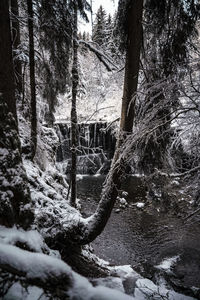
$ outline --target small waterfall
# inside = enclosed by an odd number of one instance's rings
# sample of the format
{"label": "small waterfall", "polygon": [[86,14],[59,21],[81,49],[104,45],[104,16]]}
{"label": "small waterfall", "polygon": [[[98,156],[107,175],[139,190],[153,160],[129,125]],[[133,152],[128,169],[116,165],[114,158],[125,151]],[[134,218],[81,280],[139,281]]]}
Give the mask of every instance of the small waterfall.
{"label": "small waterfall", "polygon": [[[78,133],[79,135],[78,139],[77,160],[77,169],[78,173],[83,174],[95,174],[99,170],[105,172],[109,167],[109,163],[112,158],[114,154],[116,139],[112,131],[112,127],[106,130],[107,124],[106,122],[94,122],[92,123],[82,123],[78,124]],[[56,158],[57,162],[67,162],[67,168],[66,172],[69,172],[70,168],[70,159],[71,155],[70,148],[70,133],[71,131],[69,123],[61,123],[56,125],[56,131],[60,142],[57,150],[57,154]]]}

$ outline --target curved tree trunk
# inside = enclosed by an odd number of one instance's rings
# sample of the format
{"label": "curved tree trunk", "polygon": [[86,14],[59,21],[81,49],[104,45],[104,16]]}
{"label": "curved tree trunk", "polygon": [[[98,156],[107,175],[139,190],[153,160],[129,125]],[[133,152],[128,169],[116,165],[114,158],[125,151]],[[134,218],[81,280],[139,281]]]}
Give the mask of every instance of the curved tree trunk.
{"label": "curved tree trunk", "polygon": [[123,164],[123,160],[122,158],[117,161],[111,169],[106,180],[106,183],[104,187],[102,192],[101,199],[96,210],[94,214],[84,221],[80,222],[79,226],[79,230],[75,236],[75,241],[79,244],[87,244],[93,241],[104,229],[110,216],[118,195],[118,192],[121,186],[122,180],[125,179],[125,164]]}
{"label": "curved tree trunk", "polygon": [[[130,133],[132,130],[134,113],[134,103],[131,102],[134,95],[137,89],[141,43],[142,37],[142,22],[143,0],[138,0],[134,1],[130,1],[130,8],[128,11],[128,24],[129,28],[128,35],[128,41],[126,59],[126,67],[124,83],[124,93],[122,102],[121,123],[121,130]],[[75,238],[77,243],[82,244],[86,244],[92,242],[103,230],[107,223],[117,198],[119,189],[120,189],[122,181],[126,176],[126,164],[122,154],[120,156],[120,147],[124,140],[119,137],[118,146],[116,149],[111,169],[107,177],[106,181],[98,207],[93,215],[80,223],[79,231]],[[127,154],[131,156],[131,153]]]}

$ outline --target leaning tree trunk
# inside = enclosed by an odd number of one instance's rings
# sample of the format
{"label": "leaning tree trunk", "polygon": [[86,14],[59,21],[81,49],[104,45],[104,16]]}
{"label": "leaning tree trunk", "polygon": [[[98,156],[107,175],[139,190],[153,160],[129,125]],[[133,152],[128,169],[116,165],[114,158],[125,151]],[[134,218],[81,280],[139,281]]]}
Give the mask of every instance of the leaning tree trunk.
{"label": "leaning tree trunk", "polygon": [[29,203],[30,197],[26,182],[27,178],[24,169],[22,165],[18,130],[15,95],[14,76],[11,37],[11,33],[8,0],[1,0],[0,3],[0,77],[0,225],[12,226],[16,223],[20,224],[25,227],[28,225],[31,220],[32,216],[30,209],[30,205],[24,205]]}
{"label": "leaning tree trunk", "polygon": [[73,235],[71,239],[77,243],[82,245],[87,244],[93,241],[104,229],[110,216],[118,195],[118,192],[121,186],[122,180],[124,180],[126,175],[125,170],[125,165],[124,161],[122,157],[120,157],[111,168],[109,173],[104,187],[102,192],[101,199],[95,212],[92,216],[85,220],[80,220],[79,225],[77,232]]}
{"label": "leaning tree trunk", "polygon": [[27,0],[28,16],[28,20],[29,40],[29,57],[30,77],[31,98],[31,158],[33,161],[36,152],[37,142],[37,120],[36,99],[36,92],[35,73],[35,69],[34,48],[34,44],[33,23],[33,5],[32,0]]}
{"label": "leaning tree trunk", "polygon": [[76,183],[77,161],[77,121],[76,100],[77,96],[78,78],[78,53],[77,32],[77,7],[74,7],[73,19],[74,21],[73,43],[73,56],[72,77],[72,97],[71,118],[71,175],[70,173],[71,179],[71,205],[75,207],[77,188]]}
{"label": "leaning tree trunk", "polygon": [[128,9],[128,21],[127,44],[126,57],[125,72],[124,85],[122,103],[121,118],[120,127],[121,137],[119,140],[119,147],[123,142],[123,134],[131,133],[132,131],[135,109],[135,97],[137,89],[138,81],[139,68],[140,56],[140,52],[142,40],[142,20],[143,4],[143,0],[130,1]]}
{"label": "leaning tree trunk", "polygon": [[20,38],[20,31],[19,18],[18,20],[19,15],[18,2],[17,0],[11,0],[11,4],[12,20],[12,43],[14,55],[14,69],[15,77],[17,88],[19,93],[22,94],[23,88],[22,68],[21,62],[19,56],[19,47],[21,43]]}
{"label": "leaning tree trunk", "polygon": [[[131,150],[127,151],[125,156],[124,153],[121,153],[117,147],[111,168],[106,180],[106,182],[102,192],[101,199],[95,212],[92,216],[82,222],[80,220],[78,231],[74,238],[78,244],[86,244],[92,242],[102,232],[106,225],[116,201],[122,182],[126,176],[126,160],[132,155]],[[126,69],[124,83],[124,93],[122,105],[121,120],[121,130],[128,132],[132,131],[134,111],[134,105],[131,101],[137,89],[139,66],[140,53],[142,33],[142,22],[143,0],[136,0],[134,1],[130,1],[130,8],[128,12],[128,27],[129,25],[127,50],[126,61]],[[120,141],[117,146],[120,147]]]}

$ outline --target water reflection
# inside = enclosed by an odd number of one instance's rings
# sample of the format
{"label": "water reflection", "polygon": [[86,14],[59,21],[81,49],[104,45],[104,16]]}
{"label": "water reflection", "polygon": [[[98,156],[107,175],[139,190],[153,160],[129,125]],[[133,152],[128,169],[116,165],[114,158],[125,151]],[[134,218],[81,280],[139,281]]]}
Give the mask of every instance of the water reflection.
{"label": "water reflection", "polygon": [[[174,275],[170,277],[171,284],[174,285],[173,280],[177,282],[177,278],[182,285],[200,287],[200,230],[199,226],[195,225],[186,226],[180,218],[170,213],[159,213],[156,211],[148,210],[148,206],[145,206],[145,209],[138,209],[136,206],[130,205],[124,209],[121,209],[118,214],[115,207],[113,211],[106,227],[104,231],[92,244],[97,255],[113,264],[119,265],[124,264],[131,264],[140,271],[144,270],[146,276],[151,277],[154,266],[159,264],[165,258],[179,255],[180,259],[174,269]],[[94,212],[100,198],[102,186],[106,176],[84,176],[78,183],[78,193],[79,197],[82,201],[82,209],[85,216],[89,216]],[[140,180],[136,177],[130,177],[123,187],[129,194],[128,199],[129,203],[140,200],[145,201],[146,192],[142,185]],[[146,268],[147,265],[151,267]]]}

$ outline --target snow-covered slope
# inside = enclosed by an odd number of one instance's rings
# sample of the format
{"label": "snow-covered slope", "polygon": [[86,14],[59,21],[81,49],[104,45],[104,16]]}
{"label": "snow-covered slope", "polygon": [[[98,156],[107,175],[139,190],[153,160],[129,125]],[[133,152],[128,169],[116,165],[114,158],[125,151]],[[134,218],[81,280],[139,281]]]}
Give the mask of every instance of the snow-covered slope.
{"label": "snow-covered slope", "polygon": [[[122,94],[123,88],[123,71],[114,71],[108,72],[105,67],[98,59],[95,55],[88,50],[79,54],[79,76],[80,82],[78,98],[77,105],[77,112],[79,121],[95,120],[96,121],[103,120],[108,121],[112,121],[120,116]],[[56,112],[56,118],[57,122],[70,119],[71,97],[70,87],[68,91],[65,95],[60,95],[59,100],[59,105]],[[121,66],[119,64],[119,70],[120,70]]]}

